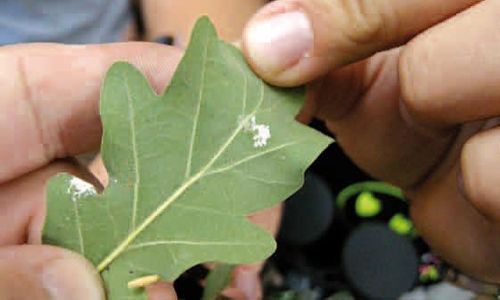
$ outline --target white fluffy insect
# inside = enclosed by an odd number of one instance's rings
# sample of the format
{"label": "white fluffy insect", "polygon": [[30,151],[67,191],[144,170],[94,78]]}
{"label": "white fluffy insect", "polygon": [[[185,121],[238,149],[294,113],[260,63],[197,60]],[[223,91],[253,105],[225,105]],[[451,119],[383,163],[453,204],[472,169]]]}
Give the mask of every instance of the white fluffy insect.
{"label": "white fluffy insect", "polygon": [[[249,121],[248,121],[244,124],[243,125],[244,130],[248,132],[252,132],[254,134],[253,136],[254,146],[255,148],[264,147],[267,143],[267,142],[271,137],[270,125],[261,124],[257,124],[255,116],[252,116]],[[240,116],[239,120],[241,122],[243,118]]]}
{"label": "white fluffy insect", "polygon": [[72,193],[72,201],[76,201],[76,200],[85,196],[95,195],[97,193],[94,186],[76,177],[73,177],[70,181],[70,185],[68,189],[68,193]]}

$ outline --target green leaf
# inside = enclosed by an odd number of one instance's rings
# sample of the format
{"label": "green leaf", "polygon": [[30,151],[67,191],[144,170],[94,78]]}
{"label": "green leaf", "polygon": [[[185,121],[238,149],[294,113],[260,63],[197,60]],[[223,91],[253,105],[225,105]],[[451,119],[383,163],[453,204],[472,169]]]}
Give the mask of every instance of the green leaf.
{"label": "green leaf", "polygon": [[304,89],[279,89],[267,85],[251,72],[239,50],[218,39],[213,26],[207,18],[201,18],[195,27],[190,44],[166,92],[161,97],[155,94],[142,74],[130,64],[122,62],[115,63],[108,72],[102,92],[100,111],[104,129],[101,152],[109,177],[109,184],[102,194],[98,194],[87,184],[67,174],[52,178],[48,186],[48,214],[44,229],[44,241],[81,253],[97,266],[103,277],[110,300],[145,299],[142,289],[127,289],[127,282],[142,276],[159,275],[162,279],[173,280],[190,267],[202,262],[215,261],[232,264],[248,263],[265,259],[275,250],[275,242],[270,235],[247,220],[246,215],[271,206],[288,197],[302,185],[304,171],[329,143],[330,139],[295,121],[294,117],[303,103]]}
{"label": "green leaf", "polygon": [[235,268],[235,265],[223,264],[217,264],[214,269],[212,269],[207,277],[205,287],[203,294],[202,300],[216,300],[220,293],[230,284],[231,280],[232,274]]}

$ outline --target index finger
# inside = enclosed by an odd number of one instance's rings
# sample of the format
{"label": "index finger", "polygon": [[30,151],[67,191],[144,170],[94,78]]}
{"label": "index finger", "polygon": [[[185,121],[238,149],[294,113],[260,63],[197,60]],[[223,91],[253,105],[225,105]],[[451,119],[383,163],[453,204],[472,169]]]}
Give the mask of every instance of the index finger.
{"label": "index finger", "polygon": [[157,92],[169,80],[180,57],[180,51],[165,46],[143,43],[118,44],[85,46],[72,46],[52,44],[37,44],[1,47],[0,49],[0,182],[4,182],[35,169],[39,168],[55,159],[84,153],[98,147],[102,131],[98,111],[98,103],[100,87],[108,67],[117,60],[129,61],[138,67],[149,79]]}

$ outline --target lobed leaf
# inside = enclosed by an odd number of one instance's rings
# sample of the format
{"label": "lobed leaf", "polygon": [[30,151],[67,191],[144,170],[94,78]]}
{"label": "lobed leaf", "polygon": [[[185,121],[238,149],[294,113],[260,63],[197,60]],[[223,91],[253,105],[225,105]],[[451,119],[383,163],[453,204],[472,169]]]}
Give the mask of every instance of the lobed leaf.
{"label": "lobed leaf", "polygon": [[157,274],[163,279],[173,280],[193,265],[211,261],[238,264],[263,260],[275,251],[275,242],[270,235],[245,219],[248,214],[271,206],[285,199],[302,185],[304,171],[332,140],[295,121],[294,117],[303,103],[304,89],[280,89],[267,85],[250,70],[240,52],[230,45],[219,40],[209,18],[202,18],[197,23],[189,46],[166,92],[160,96],[155,94],[142,74],[130,64],[123,62],[115,63],[108,72],[102,92],[100,111],[104,129],[101,152],[110,180],[103,194],[96,194],[92,187],[77,178],[64,174],[51,179],[48,186],[48,213],[44,229],[44,241],[81,253],[97,266],[105,282],[109,299],[144,299],[144,291],[127,289],[127,282],[138,277]]}

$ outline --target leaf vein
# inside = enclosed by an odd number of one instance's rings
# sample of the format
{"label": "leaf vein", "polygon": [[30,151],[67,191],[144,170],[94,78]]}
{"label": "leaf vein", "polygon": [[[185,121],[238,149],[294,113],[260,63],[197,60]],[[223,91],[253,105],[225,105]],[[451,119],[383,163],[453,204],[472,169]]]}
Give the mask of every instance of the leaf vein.
{"label": "leaf vein", "polygon": [[241,173],[243,176],[251,180],[252,180],[266,184],[271,185],[279,185],[290,186],[294,186],[298,184],[297,182],[291,182],[282,181],[268,180],[258,177],[254,176],[238,171],[233,171],[236,172]]}
{"label": "leaf vein", "polygon": [[137,250],[149,247],[161,246],[170,245],[178,245],[199,246],[253,246],[257,245],[258,246],[262,246],[267,245],[262,243],[246,242],[239,242],[217,241],[200,241],[178,240],[160,240],[158,241],[146,242],[138,244],[132,245],[128,247],[127,251]]}
{"label": "leaf vein", "polygon": [[205,213],[215,214],[227,216],[235,216],[232,214],[228,214],[222,211],[217,210],[204,207],[194,206],[187,205],[183,204],[176,203],[172,205],[178,208],[188,210],[197,211]]}
{"label": "leaf vein", "polygon": [[236,167],[242,164],[252,160],[280,150],[290,146],[298,144],[301,141],[296,141],[287,143],[271,148],[270,148],[265,151],[259,152],[257,153],[240,160],[230,164],[226,166],[223,166],[219,168],[206,173],[205,176],[213,175],[219,173],[227,171]]}
{"label": "leaf vein", "polygon": [[198,125],[201,108],[201,104],[203,99],[204,92],[205,78],[206,69],[207,65],[208,45],[209,41],[208,37],[205,38],[204,49],[201,68],[201,74],[200,85],[197,102],[197,105],[194,118],[193,119],[193,124],[188,152],[187,163],[185,173],[185,177],[186,179],[190,176],[191,172],[192,164],[192,159],[196,137],[196,134],[198,130]]}

